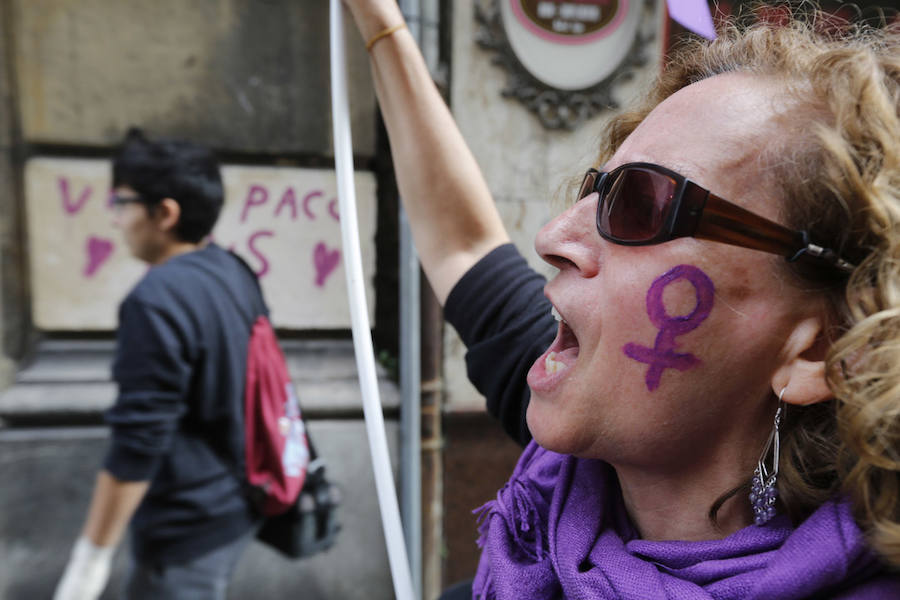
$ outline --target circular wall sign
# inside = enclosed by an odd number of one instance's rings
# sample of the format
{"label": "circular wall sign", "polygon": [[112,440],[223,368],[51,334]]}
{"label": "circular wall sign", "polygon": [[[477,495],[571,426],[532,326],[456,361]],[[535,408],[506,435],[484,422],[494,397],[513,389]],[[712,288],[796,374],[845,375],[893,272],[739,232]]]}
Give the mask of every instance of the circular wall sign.
{"label": "circular wall sign", "polygon": [[[567,1],[529,0],[512,1],[513,11],[519,21],[539,37],[564,44],[577,44],[604,37],[613,31],[620,23],[626,11],[620,10],[620,0],[588,0],[577,2]],[[628,0],[622,0],[627,9]]]}
{"label": "circular wall sign", "polygon": [[613,73],[631,48],[637,34],[641,15],[640,3],[634,0],[501,0],[501,13],[504,28],[512,50],[525,68],[536,78],[549,86],[563,90],[574,90],[587,88],[600,82]]}

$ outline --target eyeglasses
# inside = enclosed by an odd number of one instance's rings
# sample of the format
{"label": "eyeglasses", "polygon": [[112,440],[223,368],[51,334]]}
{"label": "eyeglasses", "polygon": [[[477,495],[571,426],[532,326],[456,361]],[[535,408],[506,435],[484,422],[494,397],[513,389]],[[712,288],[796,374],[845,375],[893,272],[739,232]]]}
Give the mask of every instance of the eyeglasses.
{"label": "eyeglasses", "polygon": [[144,199],[140,195],[130,196],[124,196],[117,194],[113,193],[110,197],[109,203],[114,207],[120,207],[129,204],[139,203],[143,203]]}
{"label": "eyeglasses", "polygon": [[596,223],[600,236],[620,245],[655,245],[681,237],[691,237],[724,243],[781,255],[792,262],[804,257],[811,257],[847,274],[856,267],[832,250],[811,243],[807,232],[792,230],[725,200],[681,175],[664,167],[649,163],[628,163],[608,172],[588,169],[578,194],[579,200],[596,191],[599,195]]}
{"label": "eyeglasses", "polygon": [[148,210],[152,210],[153,206],[142,196],[138,195],[120,195],[117,193],[112,193],[109,199],[109,204],[115,214],[119,215],[123,213],[125,206],[132,204],[142,204],[148,207]]}

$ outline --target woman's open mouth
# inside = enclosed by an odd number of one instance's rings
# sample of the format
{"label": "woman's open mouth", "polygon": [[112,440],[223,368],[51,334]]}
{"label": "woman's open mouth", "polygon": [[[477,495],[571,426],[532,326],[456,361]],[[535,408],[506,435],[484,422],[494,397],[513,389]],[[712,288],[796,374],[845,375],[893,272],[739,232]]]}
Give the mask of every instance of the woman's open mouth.
{"label": "woman's open mouth", "polygon": [[552,313],[559,323],[557,335],[550,346],[535,362],[528,374],[528,384],[534,390],[539,390],[551,388],[575,362],[579,353],[579,344],[576,336],[566,321],[554,306]]}

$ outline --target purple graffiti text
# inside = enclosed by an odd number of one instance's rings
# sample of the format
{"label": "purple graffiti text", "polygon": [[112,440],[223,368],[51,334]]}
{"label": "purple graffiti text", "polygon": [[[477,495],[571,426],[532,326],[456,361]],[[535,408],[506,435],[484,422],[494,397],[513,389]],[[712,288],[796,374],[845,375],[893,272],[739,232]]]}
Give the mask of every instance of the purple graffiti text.
{"label": "purple graffiti text", "polygon": [[259,238],[272,237],[276,234],[270,230],[260,230],[250,235],[248,239],[248,247],[249,251],[254,257],[260,261],[260,267],[256,271],[257,277],[261,279],[269,272],[269,262],[266,256],[257,246],[257,241]]}
{"label": "purple graffiti text", "polygon": [[[269,188],[262,184],[252,184],[247,189],[240,216],[240,223],[246,223],[252,210],[255,215],[257,209],[269,204],[269,199],[273,199],[274,208],[273,214],[274,218],[281,218],[282,213],[289,216],[290,220],[296,221],[301,214],[308,220],[313,221],[321,214],[326,214],[337,221],[339,217],[335,208],[336,200],[332,198],[325,202],[326,196],[324,190],[314,189],[307,191],[301,196],[293,186],[286,187],[279,196],[270,192]],[[275,197],[279,198],[277,204],[274,204]]]}
{"label": "purple graffiti text", "polygon": [[85,186],[79,195],[73,200],[69,179],[65,177],[58,177],[58,184],[61,196],[62,204],[65,212],[69,215],[77,214],[83,207],[90,197],[93,191],[91,186]]}

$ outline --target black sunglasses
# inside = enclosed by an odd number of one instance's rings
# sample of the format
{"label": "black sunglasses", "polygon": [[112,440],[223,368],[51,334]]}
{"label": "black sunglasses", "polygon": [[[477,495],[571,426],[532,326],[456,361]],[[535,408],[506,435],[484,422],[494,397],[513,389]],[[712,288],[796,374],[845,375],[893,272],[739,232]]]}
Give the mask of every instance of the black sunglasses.
{"label": "black sunglasses", "polygon": [[588,169],[578,194],[579,200],[596,191],[599,195],[596,223],[600,236],[620,245],[654,245],[681,237],[692,237],[744,247],[781,255],[792,262],[804,257],[811,257],[847,274],[856,267],[832,250],[811,243],[807,232],[792,230],[725,200],[674,171],[651,163],[627,163],[607,172]]}

